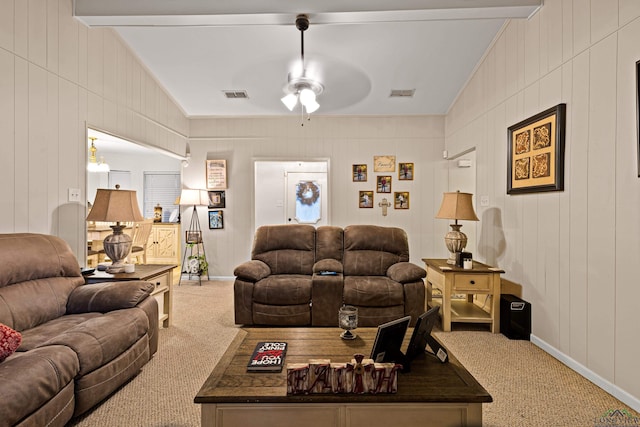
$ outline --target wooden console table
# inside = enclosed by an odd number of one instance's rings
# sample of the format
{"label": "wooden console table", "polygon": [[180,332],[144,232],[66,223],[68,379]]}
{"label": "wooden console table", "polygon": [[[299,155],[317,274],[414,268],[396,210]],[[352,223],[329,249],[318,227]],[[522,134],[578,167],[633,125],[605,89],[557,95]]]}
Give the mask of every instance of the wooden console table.
{"label": "wooden console table", "polygon": [[[500,333],[500,296],[501,292],[500,275],[505,271],[498,269],[473,260],[473,269],[464,269],[448,264],[446,259],[423,259],[427,267],[427,303],[430,307],[433,302],[432,295],[433,288],[439,289],[442,294],[442,327],[445,332],[451,331],[451,322],[482,323],[490,323],[492,333]],[[477,294],[491,295],[489,311],[486,311],[474,303],[473,298]],[[467,294],[466,300],[452,300],[452,294]]]}
{"label": "wooden console table", "polygon": [[172,304],[173,295],[171,289],[173,285],[173,269],[177,266],[173,264],[167,265],[135,264],[135,273],[121,273],[111,274],[97,270],[92,274],[84,277],[87,284],[93,284],[102,282],[121,281],[131,281],[138,280],[152,282],[155,286],[155,290],[150,294],[155,297],[158,303],[160,325],[165,328],[170,326],[171,322]]}
{"label": "wooden console table", "polygon": [[[339,336],[342,330],[337,328],[242,328],[196,396],[194,402],[201,405],[201,426],[230,427],[258,426],[265,427],[279,427],[289,425],[312,427],[425,426],[455,426],[480,427],[482,423],[482,403],[492,402],[492,397],[449,352],[449,363],[442,363],[433,356],[425,353],[413,360],[410,373],[399,373],[397,394],[327,394],[287,395],[286,368],[280,373],[246,373],[246,367],[253,350],[259,341],[284,341],[289,344],[284,363],[305,363],[314,358],[329,359],[333,362],[349,362],[355,353],[370,354],[376,334],[377,328],[358,328],[355,340],[342,340]],[[412,333],[411,327],[406,334],[404,350]]]}

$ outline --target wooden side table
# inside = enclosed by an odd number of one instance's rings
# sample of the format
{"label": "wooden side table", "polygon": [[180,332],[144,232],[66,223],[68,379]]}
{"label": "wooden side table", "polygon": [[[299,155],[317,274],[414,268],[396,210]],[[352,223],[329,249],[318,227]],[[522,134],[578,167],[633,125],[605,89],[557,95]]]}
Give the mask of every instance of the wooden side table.
{"label": "wooden side table", "polygon": [[151,295],[157,299],[159,310],[159,320],[162,327],[169,327],[171,323],[172,304],[173,294],[171,290],[173,283],[173,269],[177,266],[173,264],[167,265],[135,264],[135,273],[120,273],[112,274],[97,270],[92,274],[84,277],[87,284],[93,284],[102,282],[121,281],[132,281],[136,280],[147,281],[152,283],[156,286]]}
{"label": "wooden side table", "polygon": [[[451,331],[451,322],[480,323],[490,323],[492,333],[500,333],[500,274],[505,271],[473,260],[473,269],[460,268],[447,264],[447,259],[423,259],[427,267],[426,285],[427,289],[427,303],[430,307],[433,302],[432,295],[433,288],[439,289],[442,294],[442,327],[445,332]],[[477,294],[490,295],[491,299],[489,311],[483,309],[473,302],[473,297]],[[466,300],[452,300],[452,294],[467,294]]]}

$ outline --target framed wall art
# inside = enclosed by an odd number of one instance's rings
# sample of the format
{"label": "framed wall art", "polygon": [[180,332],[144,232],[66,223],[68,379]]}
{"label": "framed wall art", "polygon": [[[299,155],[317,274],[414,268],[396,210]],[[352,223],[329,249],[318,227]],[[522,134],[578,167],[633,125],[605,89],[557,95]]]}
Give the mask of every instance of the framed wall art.
{"label": "framed wall art", "polygon": [[206,160],[206,175],[207,189],[215,190],[218,189],[226,189],[227,187],[226,160]]}
{"label": "framed wall art", "polygon": [[409,203],[410,199],[409,192],[394,192],[394,208],[397,209],[409,209]]}
{"label": "framed wall art", "polygon": [[209,223],[209,229],[223,229],[223,211],[219,210],[211,210],[213,211],[208,211]]}
{"label": "framed wall art", "polygon": [[559,104],[553,107],[514,125],[508,128],[507,194],[515,194],[564,190],[564,163],[566,104]]}
{"label": "framed wall art", "polygon": [[376,191],[379,193],[391,193],[391,176],[386,176],[380,175],[382,176],[377,176],[377,182]]}
{"label": "framed wall art", "polygon": [[396,157],[389,155],[385,155],[383,156],[374,156],[373,165],[374,163],[374,172],[395,172],[395,165]]}
{"label": "framed wall art", "polygon": [[367,180],[367,165],[365,164],[354,164],[352,167],[352,180],[355,182],[366,182]]}
{"label": "framed wall art", "polygon": [[398,179],[401,180],[413,180],[414,178],[414,163],[398,163]]}
{"label": "framed wall art", "polygon": [[208,208],[225,208],[226,200],[225,191],[208,191],[208,196],[209,200],[208,204]]}
{"label": "framed wall art", "polygon": [[359,208],[373,208],[374,195],[374,191],[359,191]]}

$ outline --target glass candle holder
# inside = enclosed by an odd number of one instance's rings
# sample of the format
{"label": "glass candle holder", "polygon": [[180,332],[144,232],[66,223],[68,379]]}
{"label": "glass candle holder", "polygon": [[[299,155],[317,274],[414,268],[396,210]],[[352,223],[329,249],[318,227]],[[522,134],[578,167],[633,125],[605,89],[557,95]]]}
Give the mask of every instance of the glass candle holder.
{"label": "glass candle holder", "polygon": [[343,339],[351,340],[356,338],[355,334],[351,333],[351,330],[357,329],[358,312],[358,308],[351,306],[342,306],[339,310],[339,327],[345,331],[339,336]]}

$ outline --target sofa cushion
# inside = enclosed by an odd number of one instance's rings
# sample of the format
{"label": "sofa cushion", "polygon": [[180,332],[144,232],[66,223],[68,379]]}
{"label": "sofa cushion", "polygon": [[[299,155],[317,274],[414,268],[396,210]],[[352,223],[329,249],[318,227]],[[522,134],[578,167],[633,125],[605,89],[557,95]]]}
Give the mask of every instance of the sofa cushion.
{"label": "sofa cushion", "polygon": [[5,325],[0,323],[0,363],[9,356],[15,352],[20,345],[22,340],[22,337],[20,333]]}
{"label": "sofa cushion", "polygon": [[272,274],[303,274],[312,275],[312,268],[315,261],[315,238],[316,232],[314,226],[303,224],[292,224],[284,226],[261,226],[256,230],[251,258],[262,261],[269,266]]}
{"label": "sofa cushion", "polygon": [[[0,413],[2,417],[0,424],[13,426],[46,404],[73,381],[79,370],[77,355],[69,348],[62,346],[49,346],[26,352],[18,352],[8,358],[0,364]],[[55,412],[60,413],[64,408],[64,404]],[[71,399],[71,413],[73,409],[73,400]]]}
{"label": "sofa cushion", "polygon": [[253,318],[254,324],[261,325],[299,326],[306,326],[311,324],[311,309],[308,303],[303,304],[280,306],[267,305],[253,302]]}
{"label": "sofa cushion", "polygon": [[73,327],[41,345],[66,345],[76,352],[80,365],[80,375],[84,375],[106,364],[124,352],[148,332],[149,324],[148,318],[143,310],[134,308],[113,311],[90,319]]}
{"label": "sofa cushion", "polygon": [[341,227],[333,226],[321,226],[317,228],[316,237],[316,260],[333,259],[342,262],[343,256],[343,230]]}
{"label": "sofa cushion", "polygon": [[404,301],[404,296],[403,285],[390,279],[385,276],[344,276],[344,303],[349,305],[375,307],[382,307],[403,305]]}
{"label": "sofa cushion", "polygon": [[252,282],[256,282],[268,276],[271,272],[270,268],[264,262],[257,260],[251,260],[241,264],[234,269],[234,275],[243,280],[247,280]]}
{"label": "sofa cushion", "polygon": [[272,275],[256,283],[254,288],[253,297],[254,302],[271,305],[284,305],[307,304],[311,301],[311,296],[312,280],[311,276],[292,274],[286,275]]}
{"label": "sofa cushion", "polygon": [[414,264],[407,262],[400,262],[389,267],[387,274],[389,278],[400,283],[410,283],[414,282],[419,281],[426,276],[426,271],[422,268]]}
{"label": "sofa cushion", "polygon": [[59,336],[78,325],[90,319],[101,316],[101,313],[88,313],[73,315],[67,315],[63,316],[22,332],[23,336],[22,343],[18,351],[29,351],[35,348],[41,347],[53,337]]}
{"label": "sofa cushion", "polygon": [[399,228],[368,225],[351,225],[344,228],[344,276],[385,276],[389,267],[399,262],[409,262],[409,256],[408,239],[405,231]]}

